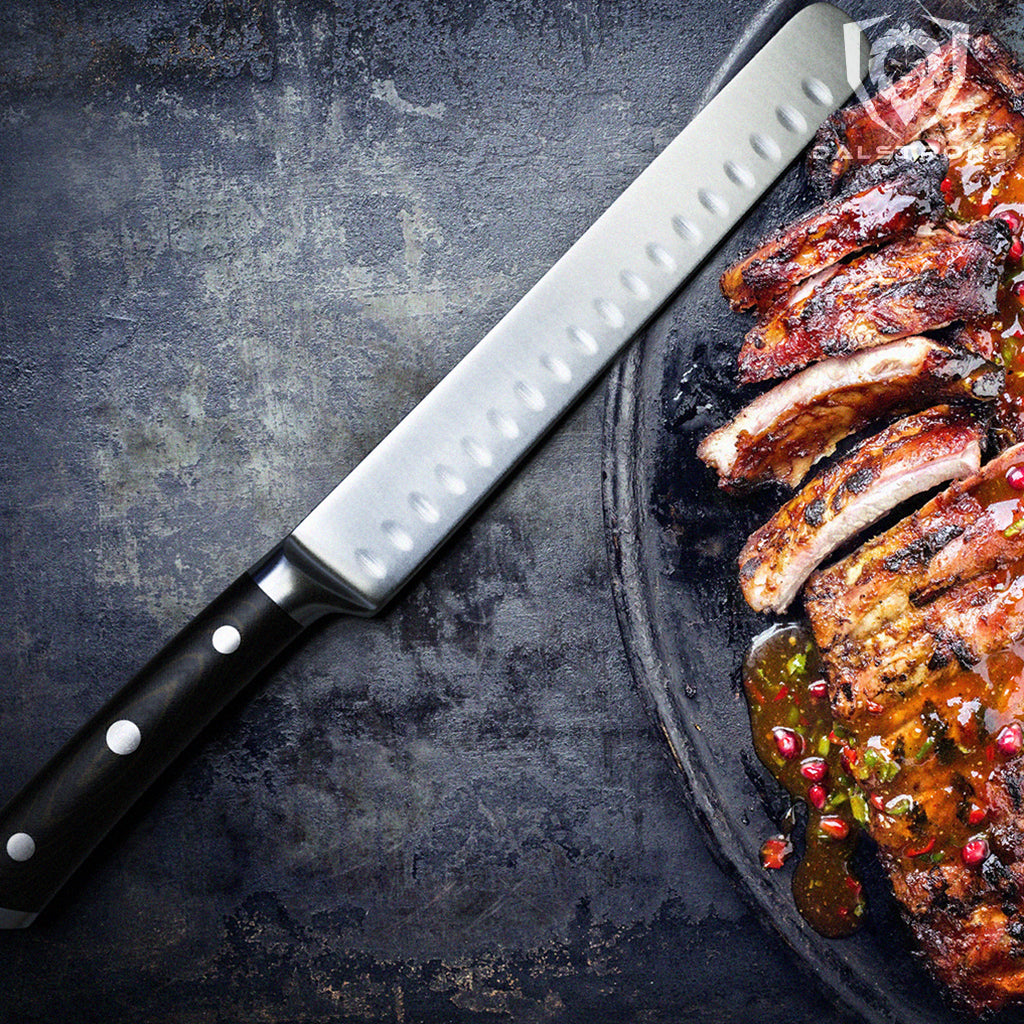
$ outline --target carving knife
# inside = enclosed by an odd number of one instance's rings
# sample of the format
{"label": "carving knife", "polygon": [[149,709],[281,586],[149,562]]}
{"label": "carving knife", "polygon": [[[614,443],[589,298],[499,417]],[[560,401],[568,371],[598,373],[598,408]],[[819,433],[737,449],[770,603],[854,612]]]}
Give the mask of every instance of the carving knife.
{"label": "carving knife", "polygon": [[612,358],[694,271],[808,143],[823,120],[852,94],[867,67],[867,44],[859,28],[836,7],[819,2],[801,10],[761,49],[528,293],[286,538],[207,607],[71,738],[37,775],[0,812],[0,927],[26,927],[124,813],[200,731],[266,664],[324,614],[376,614],[602,373]]}

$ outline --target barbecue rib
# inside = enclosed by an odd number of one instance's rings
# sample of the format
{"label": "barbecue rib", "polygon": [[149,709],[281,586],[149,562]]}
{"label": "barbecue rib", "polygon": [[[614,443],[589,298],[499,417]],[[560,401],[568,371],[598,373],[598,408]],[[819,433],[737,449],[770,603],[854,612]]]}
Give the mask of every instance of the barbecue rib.
{"label": "barbecue rib", "polygon": [[772,235],[751,254],[725,272],[720,281],[722,292],[736,310],[756,307],[763,312],[794,286],[851,255],[871,246],[915,230],[919,225],[938,216],[946,207],[940,187],[948,169],[948,160],[921,145],[895,154],[865,186],[825,204]]}
{"label": "barbecue rib", "polygon": [[1024,141],[1024,76],[1012,55],[989,34],[965,40],[951,40],[886,89],[864,103],[837,112],[824,122],[810,151],[809,164],[812,181],[823,195],[833,194],[851,168],[876,161],[915,139],[923,139],[958,166],[968,166],[970,178],[996,177],[1017,159]]}
{"label": "barbecue rib", "polygon": [[749,538],[739,556],[739,583],[747,601],[754,610],[780,612],[787,608],[810,573],[835,549],[908,498],[954,478],[966,477],[978,471],[981,455],[981,427],[968,409],[940,406],[899,421],[859,445],[854,451],[810,482]]}
{"label": "barbecue rib", "polygon": [[960,349],[925,337],[911,337],[859,352],[822,361],[779,384],[750,403],[734,419],[707,436],[698,448],[698,456],[719,473],[721,487],[732,488],[772,480],[797,486],[815,462],[831,454],[841,440],[875,420],[894,413],[914,411],[937,400],[962,397],[992,400],[1001,392],[1004,371]]}
{"label": "barbecue rib", "polygon": [[[1024,461],[1024,446],[1017,445],[994,460],[972,479],[954,484],[920,510],[839,563],[812,577],[805,592],[806,606],[825,664],[835,721],[851,735],[853,772],[870,798],[869,828],[929,966],[963,1005],[974,1010],[997,1007],[1024,995],[1024,700],[1024,492],[1012,486]],[[899,767],[882,777],[874,768],[880,758]],[[873,747],[871,766],[861,755]]]}
{"label": "barbecue rib", "polygon": [[924,231],[825,271],[800,285],[747,335],[738,359],[743,383],[784,376],[806,364],[829,356],[847,353],[950,324],[957,320],[969,320],[996,313],[997,288],[1012,236],[1003,219],[995,218],[962,226],[954,224]]}

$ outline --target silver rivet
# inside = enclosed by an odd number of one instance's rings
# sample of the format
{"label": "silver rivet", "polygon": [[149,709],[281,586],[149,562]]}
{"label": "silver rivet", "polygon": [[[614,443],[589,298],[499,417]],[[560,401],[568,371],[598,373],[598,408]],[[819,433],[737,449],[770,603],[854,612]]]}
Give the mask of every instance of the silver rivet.
{"label": "silver rivet", "polygon": [[466,483],[458,473],[450,467],[443,465],[439,465],[436,469],[436,476],[443,487],[453,495],[460,496],[466,493],[467,489]]}
{"label": "silver rivet", "polygon": [[729,206],[725,199],[709,189],[698,189],[698,198],[704,208],[715,215],[722,216],[727,216],[729,212]]}
{"label": "silver rivet", "polygon": [[557,380],[563,384],[567,384],[571,382],[572,378],[572,372],[568,365],[562,360],[557,357],[546,354],[541,356],[540,361],[543,367]]}
{"label": "silver rivet", "polygon": [[106,732],[106,744],[113,753],[123,756],[133,753],[139,746],[141,742],[141,733],[139,727],[133,722],[129,720],[119,720],[110,725]]}
{"label": "silver rivet", "polygon": [[7,841],[6,848],[8,856],[13,860],[20,862],[28,861],[35,853],[36,847],[35,842],[31,836],[23,832],[13,834]]}
{"label": "silver rivet", "polygon": [[511,440],[517,439],[520,433],[520,429],[516,421],[496,409],[492,409],[488,414],[488,419],[491,424],[496,430],[507,438]]}
{"label": "silver rivet", "polygon": [[397,548],[402,551],[411,551],[414,545],[412,537],[396,522],[390,520],[384,522],[381,528],[388,540]]}
{"label": "silver rivet", "polygon": [[598,313],[605,322],[610,326],[614,328],[621,328],[625,322],[625,318],[618,306],[612,302],[603,298],[595,300],[594,305]]}
{"label": "silver rivet", "polygon": [[218,653],[226,655],[235,652],[239,646],[242,638],[237,628],[230,625],[222,625],[215,630],[212,636],[212,645]]}
{"label": "silver rivet", "polygon": [[781,150],[775,140],[768,136],[755,132],[750,137],[750,144],[755,153],[763,159],[770,161],[778,161],[781,157]]}
{"label": "silver rivet", "polygon": [[473,438],[469,437],[465,437],[462,441],[462,446],[467,455],[475,461],[479,465],[486,468],[493,464],[493,456],[490,450]]}
{"label": "silver rivet", "polygon": [[791,106],[783,104],[776,108],[776,115],[779,122],[784,128],[791,132],[799,134],[807,131],[807,124],[806,120],[800,112]]}
{"label": "silver rivet", "polygon": [[648,244],[646,251],[649,259],[656,265],[667,272],[673,272],[676,268],[676,261],[666,249],[655,243]]}
{"label": "silver rivet", "polygon": [[574,345],[583,353],[587,355],[595,355],[599,350],[598,344],[590,333],[576,326],[570,326],[568,329],[569,336]]}
{"label": "silver rivet", "polygon": [[424,495],[415,491],[409,497],[409,503],[414,512],[425,522],[432,524],[438,522],[440,518],[440,513],[430,500]]}
{"label": "silver rivet", "polygon": [[370,551],[360,548],[355,553],[356,557],[364,571],[372,577],[379,580],[384,578],[387,574],[386,566],[374,555]]}
{"label": "silver rivet", "polygon": [[680,237],[685,241],[694,245],[698,244],[702,241],[703,235],[699,228],[688,219],[680,215],[676,215],[672,220],[673,228]]}

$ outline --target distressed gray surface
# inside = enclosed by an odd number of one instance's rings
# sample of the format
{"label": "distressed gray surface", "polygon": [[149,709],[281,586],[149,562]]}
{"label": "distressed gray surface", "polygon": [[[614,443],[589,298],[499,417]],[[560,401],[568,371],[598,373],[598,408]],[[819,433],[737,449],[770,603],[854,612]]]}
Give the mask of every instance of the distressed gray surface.
{"label": "distressed gray surface", "polygon": [[[0,800],[6,797],[176,628],[287,529],[476,341],[675,133],[755,3],[557,0],[498,3],[100,3],[67,7],[25,0],[7,5],[0,40],[0,504],[5,615],[0,630]],[[687,816],[663,745],[631,687],[609,591],[600,502],[602,394],[591,395],[530,465],[383,619],[339,623],[318,633],[225,716],[124,823],[31,931],[0,935],[0,1020],[65,1021],[591,1020],[814,1021],[831,1012],[796,971],[778,941],[752,921]]]}

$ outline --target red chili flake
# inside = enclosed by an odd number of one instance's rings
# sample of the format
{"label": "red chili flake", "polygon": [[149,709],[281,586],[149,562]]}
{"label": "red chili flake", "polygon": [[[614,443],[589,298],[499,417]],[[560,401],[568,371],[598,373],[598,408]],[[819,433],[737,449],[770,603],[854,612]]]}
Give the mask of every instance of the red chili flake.
{"label": "red chili flake", "polygon": [[829,742],[840,744],[844,742],[836,733],[834,729],[831,729],[828,735]]}
{"label": "red chili flake", "polygon": [[993,205],[992,201],[990,200],[983,203],[979,205],[979,211],[982,215],[986,217],[990,215]]}
{"label": "red chili flake", "polygon": [[808,790],[808,801],[815,809],[820,810],[825,806],[827,795],[825,788],[819,784],[812,784]]}
{"label": "red chili flake", "polygon": [[1005,478],[1009,486],[1016,490],[1024,490],[1024,466],[1019,465],[1015,465],[1008,468]]}
{"label": "red chili flake", "polygon": [[927,842],[921,847],[912,848],[908,846],[904,852],[907,857],[915,857],[922,856],[931,852],[935,845],[935,836],[929,838]]}
{"label": "red chili flake", "polygon": [[780,686],[780,687],[774,699],[776,702],[784,700],[788,696],[789,692],[788,687],[784,684]]}
{"label": "red chili flake", "polygon": [[968,823],[972,825],[977,825],[985,819],[987,811],[983,808],[973,806],[968,815]]}
{"label": "red chili flake", "polygon": [[965,844],[961,851],[961,858],[966,866],[975,866],[982,863],[988,856],[989,850],[987,841],[982,838],[974,839]]}
{"label": "red chili flake", "polygon": [[848,771],[852,769],[852,766],[856,764],[858,759],[858,752],[853,748],[845,744],[840,751],[840,758],[844,766]]}
{"label": "red chili flake", "polygon": [[986,746],[985,751],[986,759],[990,762],[994,762],[995,752],[995,744],[990,743]]}
{"label": "red chili flake", "polygon": [[883,713],[884,709],[883,705],[869,699],[866,703],[866,708],[869,713],[877,715]]}
{"label": "red chili flake", "polygon": [[871,795],[869,799],[870,804],[877,810],[880,812],[884,812],[885,808],[885,802],[881,795],[876,793]]}
{"label": "red chili flake", "polygon": [[814,699],[825,699],[828,695],[827,684],[825,680],[816,680],[808,685],[807,690],[808,694]]}
{"label": "red chili flake", "polygon": [[763,868],[774,870],[782,868],[787,858],[792,851],[792,844],[783,837],[774,837],[766,841],[761,848],[761,860]]}
{"label": "red chili flake", "polygon": [[848,822],[837,816],[825,816],[820,819],[819,824],[819,830],[825,837],[834,840],[841,840],[846,838],[849,833],[849,826]]}
{"label": "red chili flake", "polygon": [[862,886],[858,879],[851,875],[845,875],[844,882],[847,888],[851,890],[855,895],[859,895],[862,890]]}

